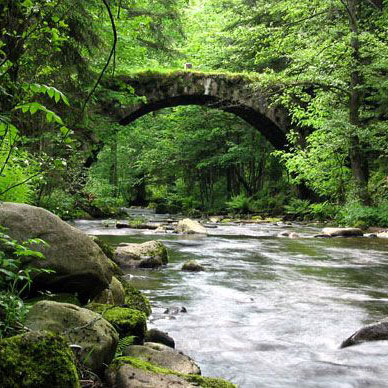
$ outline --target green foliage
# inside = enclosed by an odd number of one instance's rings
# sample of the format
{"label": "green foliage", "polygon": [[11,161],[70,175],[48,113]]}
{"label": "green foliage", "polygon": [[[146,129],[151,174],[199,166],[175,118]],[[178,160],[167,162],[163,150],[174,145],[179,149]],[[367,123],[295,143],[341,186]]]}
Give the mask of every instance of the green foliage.
{"label": "green foliage", "polygon": [[299,218],[302,219],[309,215],[311,211],[310,205],[310,201],[294,198],[290,200],[288,204],[284,206],[285,210],[286,213],[291,216],[295,218]]}
{"label": "green foliage", "polygon": [[337,220],[341,225],[348,226],[358,227],[362,228],[366,228],[370,226],[388,227],[388,203],[386,202],[378,206],[374,207],[370,207],[354,202],[355,203],[350,203],[341,208],[337,216]]}
{"label": "green foliage", "polygon": [[33,276],[42,273],[48,273],[53,271],[44,269],[31,267],[25,264],[25,259],[32,257],[44,259],[43,254],[35,249],[40,245],[45,244],[41,239],[33,239],[20,243],[14,240],[7,235],[4,229],[0,229],[0,312],[1,316],[0,327],[0,338],[15,334],[20,328],[26,314],[27,310],[22,299],[23,293],[29,290],[33,280]]}
{"label": "green foliage", "polygon": [[134,341],[135,337],[133,336],[128,336],[126,337],[120,338],[117,345],[114,357],[113,359],[115,359],[122,356],[124,352],[127,347],[134,344]]}
{"label": "green foliage", "polygon": [[251,198],[247,197],[243,194],[240,194],[240,195],[232,197],[230,201],[226,202],[226,206],[227,205],[229,209],[237,213],[249,213],[251,209],[252,202]]}

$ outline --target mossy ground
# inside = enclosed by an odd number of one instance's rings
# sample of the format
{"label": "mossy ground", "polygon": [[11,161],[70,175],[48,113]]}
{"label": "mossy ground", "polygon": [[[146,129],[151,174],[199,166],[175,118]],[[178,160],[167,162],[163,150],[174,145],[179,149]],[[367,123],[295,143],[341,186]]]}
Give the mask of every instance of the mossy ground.
{"label": "mossy ground", "polygon": [[63,337],[51,333],[43,332],[32,332],[4,339],[0,341],[0,386],[3,388],[14,388],[19,387],[40,388],[44,387],[57,388],[76,388],[80,387],[78,376],[71,349]]}
{"label": "mossy ground", "polygon": [[121,337],[132,336],[136,337],[136,343],[142,343],[147,329],[146,324],[146,316],[143,312],[133,309],[104,304],[92,303],[87,306],[87,308],[102,315],[104,319],[105,319],[113,325]]}
{"label": "mossy ground", "polygon": [[180,373],[169,369],[163,368],[142,360],[132,357],[126,357],[119,357],[111,364],[111,368],[117,368],[124,364],[127,364],[139,369],[146,370],[150,372],[158,374],[171,375],[175,375],[181,377],[187,381],[197,385],[204,388],[235,388],[236,386],[229,382],[222,379],[217,378],[205,377],[198,375],[189,375]]}

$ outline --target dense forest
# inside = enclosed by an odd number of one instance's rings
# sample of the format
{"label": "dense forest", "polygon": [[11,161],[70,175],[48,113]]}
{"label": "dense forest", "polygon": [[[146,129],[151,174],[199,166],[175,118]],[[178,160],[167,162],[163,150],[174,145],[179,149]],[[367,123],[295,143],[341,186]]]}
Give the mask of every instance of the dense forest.
{"label": "dense forest", "polygon": [[[150,206],[161,212],[199,214],[252,213],[262,215],[287,215],[294,218],[336,219],[343,224],[361,226],[375,225],[384,226],[388,223],[388,173],[387,168],[388,144],[387,117],[388,83],[387,10],[382,0],[287,1],[216,0],[110,1],[26,1],[3,1],[0,6],[1,31],[0,36],[0,200],[40,205],[66,219],[114,214],[120,206]],[[197,105],[172,107],[150,113],[123,127],[106,107],[113,101],[123,104],[147,102],[128,85],[126,93],[114,93],[105,86],[114,76],[159,73],[167,77],[174,70],[207,74],[243,75],[251,80],[252,87],[266,91],[269,102],[287,109],[292,130],[287,134],[287,147],[276,150],[260,132],[232,113]],[[183,70],[184,63],[190,63],[189,69]]]}

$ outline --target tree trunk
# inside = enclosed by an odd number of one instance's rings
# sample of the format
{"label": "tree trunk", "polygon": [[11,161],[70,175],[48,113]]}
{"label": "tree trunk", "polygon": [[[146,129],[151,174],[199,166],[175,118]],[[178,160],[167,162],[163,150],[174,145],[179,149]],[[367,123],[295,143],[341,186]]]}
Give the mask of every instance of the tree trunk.
{"label": "tree trunk", "polygon": [[[360,109],[363,97],[360,87],[362,86],[362,77],[359,70],[360,63],[360,45],[358,25],[358,14],[359,0],[348,0],[348,9],[350,29],[352,34],[351,40],[352,58],[351,85],[349,105],[349,121],[353,126],[360,127]],[[370,198],[368,191],[368,186],[369,172],[367,160],[362,149],[357,133],[350,134],[350,158],[352,171],[357,187],[357,194],[364,204],[369,204]]]}

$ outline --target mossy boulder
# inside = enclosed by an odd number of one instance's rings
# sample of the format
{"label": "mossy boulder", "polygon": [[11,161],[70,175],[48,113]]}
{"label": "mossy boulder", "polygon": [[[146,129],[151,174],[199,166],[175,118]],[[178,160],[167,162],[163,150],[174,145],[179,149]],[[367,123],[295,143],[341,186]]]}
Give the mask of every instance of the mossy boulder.
{"label": "mossy boulder", "polygon": [[46,332],[39,331],[37,332],[31,332],[16,336],[0,340],[0,386],[3,388],[14,388],[18,387],[39,388],[43,387],[58,388],[79,388],[80,385],[72,351],[64,338],[60,335]]}
{"label": "mossy boulder", "polygon": [[85,360],[85,365],[97,373],[101,371],[105,364],[109,364],[114,356],[118,341],[118,335],[114,327],[98,313],[71,304],[48,301],[40,301],[33,306],[27,315],[25,325],[32,330],[46,330],[63,335],[68,340],[70,344],[75,344],[81,346],[80,357]]}
{"label": "mossy boulder", "polygon": [[159,241],[149,241],[141,244],[131,243],[133,244],[126,243],[120,244],[115,251],[115,262],[121,266],[132,268],[157,268],[168,263],[168,255],[166,247]]}
{"label": "mossy boulder", "polygon": [[150,303],[147,297],[139,290],[126,281],[124,279],[122,282],[125,292],[124,303],[126,307],[133,309],[138,310],[144,313],[148,317],[152,312]]}
{"label": "mossy boulder", "polygon": [[143,343],[145,334],[147,329],[146,324],[146,315],[142,312],[134,309],[104,304],[90,303],[87,308],[102,315],[104,319],[111,323],[117,331],[121,338],[134,335],[136,344]]}
{"label": "mossy boulder", "polygon": [[34,290],[49,290],[53,292],[59,292],[77,293],[83,303],[95,296],[102,290],[108,287],[112,276],[112,270],[111,265],[107,258],[96,243],[91,240],[85,233],[73,227],[45,209],[29,205],[4,202],[0,204],[0,225],[8,229],[7,233],[14,239],[18,241],[25,241],[32,238],[39,238],[45,241],[48,245],[37,248],[45,255],[45,260],[33,257],[25,258],[25,261],[35,267],[50,269],[55,271],[50,273],[42,273],[35,276],[33,286]]}
{"label": "mossy boulder", "polygon": [[125,299],[126,293],[122,283],[115,277],[112,277],[112,280],[108,288],[104,290],[92,300],[94,301],[92,302],[104,304],[121,305],[125,303]]}
{"label": "mossy boulder", "polygon": [[165,345],[157,343],[146,342],[144,346],[138,345],[129,345],[123,352],[123,356],[127,356],[134,357],[161,367],[173,370],[180,373],[187,374],[201,374],[201,371],[197,364],[189,357],[182,353]]}
{"label": "mossy boulder", "polygon": [[141,360],[137,358],[124,356],[116,359],[106,371],[106,380],[111,388],[121,388],[144,387],[167,388],[173,387],[180,388],[194,387],[213,388],[236,388],[235,385],[222,379],[206,377],[192,374],[184,374],[168,369],[157,366],[149,362]]}
{"label": "mossy boulder", "polygon": [[204,271],[205,269],[203,266],[194,260],[190,260],[186,262],[185,262],[182,267],[182,271],[193,272],[197,272]]}

